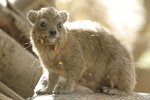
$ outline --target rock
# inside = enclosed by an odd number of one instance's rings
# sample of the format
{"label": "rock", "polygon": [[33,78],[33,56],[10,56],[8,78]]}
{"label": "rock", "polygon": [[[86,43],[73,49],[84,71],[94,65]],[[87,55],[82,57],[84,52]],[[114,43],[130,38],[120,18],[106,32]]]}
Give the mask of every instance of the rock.
{"label": "rock", "polygon": [[75,93],[71,94],[49,94],[36,96],[29,99],[29,98],[26,100],[150,100],[150,94],[148,93],[135,93],[134,91],[134,93],[122,95],[109,95],[101,93],[97,93],[85,94],[79,94]]}

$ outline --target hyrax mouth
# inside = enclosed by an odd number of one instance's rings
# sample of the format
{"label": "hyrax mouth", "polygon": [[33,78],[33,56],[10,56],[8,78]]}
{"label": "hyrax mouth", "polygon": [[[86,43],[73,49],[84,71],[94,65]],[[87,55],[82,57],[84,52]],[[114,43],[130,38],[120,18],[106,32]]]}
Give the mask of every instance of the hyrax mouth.
{"label": "hyrax mouth", "polygon": [[51,43],[55,43],[56,39],[57,38],[51,38],[46,40]]}
{"label": "hyrax mouth", "polygon": [[41,44],[50,45],[55,45],[55,43],[56,39],[41,39],[43,38],[39,39],[39,41]]}
{"label": "hyrax mouth", "polygon": [[46,36],[43,40],[45,44],[51,45],[55,44],[56,40],[56,37],[48,37]]}

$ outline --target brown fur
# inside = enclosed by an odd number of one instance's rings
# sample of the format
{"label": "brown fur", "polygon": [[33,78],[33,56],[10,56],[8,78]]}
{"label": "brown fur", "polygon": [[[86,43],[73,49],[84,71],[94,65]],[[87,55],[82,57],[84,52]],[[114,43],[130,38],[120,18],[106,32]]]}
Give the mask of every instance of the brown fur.
{"label": "brown fur", "polygon": [[[31,39],[33,46],[34,50],[40,59],[44,69],[48,70],[49,74],[49,82],[47,87],[43,89],[38,91],[37,93],[51,93],[54,89],[54,88],[57,83],[59,74],[60,75],[68,79],[65,84],[62,88],[56,88],[56,92],[61,93],[71,93],[74,89],[75,84],[79,84],[79,85],[87,87],[95,92],[95,93],[102,92],[110,94],[120,94],[127,93],[133,91],[134,87],[136,83],[135,76],[135,71],[132,57],[122,44],[112,35],[107,32],[103,29],[99,27],[95,27],[93,22],[88,22],[87,24],[83,24],[84,22],[78,22],[78,24],[89,25],[91,28],[86,28],[74,27],[75,23],[71,23],[67,24],[68,14],[64,11],[57,11],[55,8],[50,7],[44,8],[38,11],[33,11],[33,10],[28,13],[28,17],[29,21],[33,24],[33,28],[31,32]],[[54,29],[57,33],[53,35],[49,33]],[[42,22],[46,23],[44,27],[40,27],[41,23]],[[62,24],[61,28],[57,27],[60,22]],[[55,45],[57,48],[55,51],[53,48]],[[39,40],[43,38],[43,43]],[[61,64],[58,63],[61,62]]]}

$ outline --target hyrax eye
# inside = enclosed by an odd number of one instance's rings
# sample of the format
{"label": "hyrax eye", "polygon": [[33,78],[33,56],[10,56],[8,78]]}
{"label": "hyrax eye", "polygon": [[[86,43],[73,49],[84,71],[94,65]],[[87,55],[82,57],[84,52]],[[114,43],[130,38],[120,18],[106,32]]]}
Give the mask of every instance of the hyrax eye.
{"label": "hyrax eye", "polygon": [[46,26],[45,23],[41,23],[40,25],[41,27],[45,27]]}
{"label": "hyrax eye", "polygon": [[61,28],[61,23],[59,23],[58,26],[58,28]]}

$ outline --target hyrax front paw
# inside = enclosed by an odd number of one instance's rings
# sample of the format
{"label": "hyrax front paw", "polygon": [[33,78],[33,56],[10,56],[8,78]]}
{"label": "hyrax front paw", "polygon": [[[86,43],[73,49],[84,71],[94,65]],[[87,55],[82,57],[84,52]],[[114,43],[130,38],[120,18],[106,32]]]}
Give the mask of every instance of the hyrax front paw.
{"label": "hyrax front paw", "polygon": [[48,91],[45,89],[39,89],[41,90],[37,90],[36,93],[38,95],[48,94],[52,94],[54,92]]}

